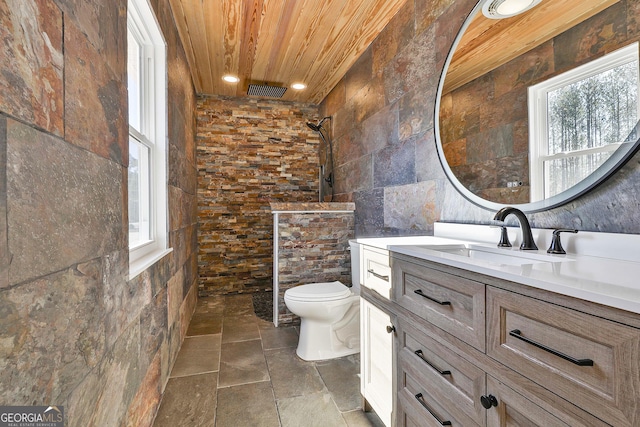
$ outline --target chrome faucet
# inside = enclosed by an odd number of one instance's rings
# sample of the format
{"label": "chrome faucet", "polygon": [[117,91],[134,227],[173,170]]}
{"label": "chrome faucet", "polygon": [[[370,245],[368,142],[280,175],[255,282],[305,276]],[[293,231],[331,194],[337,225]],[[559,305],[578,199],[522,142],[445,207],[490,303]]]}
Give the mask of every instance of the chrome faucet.
{"label": "chrome faucet", "polygon": [[504,207],[497,212],[494,217],[494,220],[497,221],[503,222],[507,216],[511,214],[515,215],[519,222],[523,237],[523,240],[520,246],[520,250],[538,250],[538,248],[535,244],[530,225],[527,218],[523,212],[516,208],[512,207]]}

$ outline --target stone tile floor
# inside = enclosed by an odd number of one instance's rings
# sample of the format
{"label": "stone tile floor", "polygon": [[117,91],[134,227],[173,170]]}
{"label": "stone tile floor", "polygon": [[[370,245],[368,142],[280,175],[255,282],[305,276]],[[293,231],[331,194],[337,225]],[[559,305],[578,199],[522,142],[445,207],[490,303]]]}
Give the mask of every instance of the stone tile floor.
{"label": "stone tile floor", "polygon": [[224,427],[339,427],[384,426],[375,414],[361,411],[362,400],[359,390],[359,355],[350,356],[326,361],[306,362],[298,358],[295,353],[298,336],[297,327],[276,327],[272,324],[255,316],[251,294],[200,298],[183,344],[171,373],[155,422],[154,427],[199,426]]}

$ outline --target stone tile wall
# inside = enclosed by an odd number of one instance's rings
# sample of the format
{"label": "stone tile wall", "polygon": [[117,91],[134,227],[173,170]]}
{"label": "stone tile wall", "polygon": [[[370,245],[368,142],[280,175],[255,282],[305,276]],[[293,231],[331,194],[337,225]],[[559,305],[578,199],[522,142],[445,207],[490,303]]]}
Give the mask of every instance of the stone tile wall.
{"label": "stone tile wall", "polygon": [[198,199],[199,226],[198,233],[199,255],[200,295],[207,295],[264,290],[272,287],[272,218],[269,202],[312,202],[318,199],[318,157],[319,135],[306,126],[306,122],[316,122],[318,118],[317,106],[270,100],[244,99],[220,97],[199,97],[197,111]]}
{"label": "stone tile wall", "polygon": [[[432,234],[434,220],[488,224],[494,213],[468,202],[451,185],[440,164],[435,146],[434,125],[435,97],[444,62],[459,29],[477,1],[473,0],[409,0],[322,103],[320,110],[323,116],[331,114],[335,157],[336,201],[353,201],[356,205],[356,236]],[[537,227],[564,227],[590,231],[640,233],[640,154],[636,154],[629,163],[597,189],[562,207],[529,215],[532,224]],[[638,17],[638,1],[622,2],[634,17]],[[638,37],[637,20],[631,19],[628,27],[629,37]]]}
{"label": "stone tile wall", "polygon": [[195,96],[185,58],[167,0],[152,1],[167,42],[169,66],[169,239],[173,252],[135,278],[128,281],[127,183],[128,143],[126,69],[126,0],[109,1],[27,0],[0,0],[0,36],[4,43],[0,53],[0,319],[0,401],[5,405],[64,405],[68,426],[111,425],[150,426],[197,299],[195,120]]}
{"label": "stone tile wall", "polygon": [[[354,239],[354,203],[328,203],[318,204],[308,203],[302,204],[272,204],[274,210],[306,211],[307,212],[278,213],[278,283],[279,287],[278,298],[278,323],[283,324],[299,322],[299,318],[289,311],[284,302],[284,292],[288,289],[299,285],[313,283],[339,281],[348,286],[351,286],[351,261],[349,249],[349,239]],[[319,209],[342,210],[351,210],[347,212],[320,212]]]}

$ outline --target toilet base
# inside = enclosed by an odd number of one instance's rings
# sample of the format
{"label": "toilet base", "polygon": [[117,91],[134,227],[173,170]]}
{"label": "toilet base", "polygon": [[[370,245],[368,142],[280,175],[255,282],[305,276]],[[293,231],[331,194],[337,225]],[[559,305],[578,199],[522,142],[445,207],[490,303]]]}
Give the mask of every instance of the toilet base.
{"label": "toilet base", "polygon": [[356,304],[357,310],[353,313],[349,313],[354,317],[348,322],[338,329],[334,329],[334,325],[323,323],[301,317],[300,334],[296,354],[302,359],[307,361],[326,360],[355,354],[360,352],[359,327],[359,308]]}
{"label": "toilet base", "polygon": [[327,352],[305,352],[303,349],[302,352],[299,345],[296,353],[302,360],[309,361],[327,360],[356,354],[360,352],[359,347],[355,349],[350,349],[346,347],[339,351]]}

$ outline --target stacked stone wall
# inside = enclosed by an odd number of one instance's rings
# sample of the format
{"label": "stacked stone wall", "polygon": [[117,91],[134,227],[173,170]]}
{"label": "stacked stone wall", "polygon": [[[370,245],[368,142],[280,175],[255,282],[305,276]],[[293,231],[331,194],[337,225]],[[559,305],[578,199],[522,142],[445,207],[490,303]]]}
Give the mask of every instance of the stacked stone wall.
{"label": "stacked stone wall", "polygon": [[[328,209],[326,212],[318,211],[286,213],[278,213],[278,282],[279,286],[278,299],[278,322],[282,324],[296,323],[300,320],[288,310],[284,302],[284,292],[288,289],[303,284],[339,281],[346,285],[351,286],[351,261],[349,249],[349,239],[354,238],[354,205],[350,203],[322,203]],[[352,209],[347,212],[333,212],[329,209],[339,209],[343,206]],[[294,204],[287,204],[295,210],[301,210]]]}
{"label": "stacked stone wall", "polygon": [[269,100],[245,99],[203,96],[198,99],[197,118],[198,200],[199,227],[198,231],[200,288],[200,295],[263,291],[272,288],[272,217],[270,209],[270,202],[311,202],[318,200],[318,157],[319,135],[306,126],[306,122],[315,122],[317,118],[317,107],[313,105]]}

